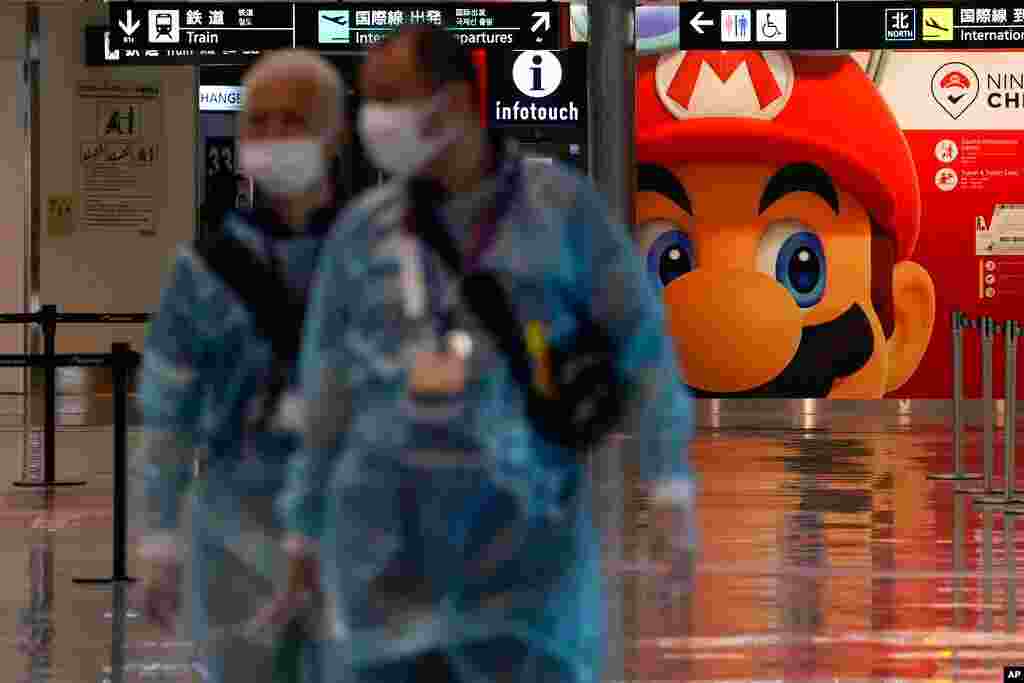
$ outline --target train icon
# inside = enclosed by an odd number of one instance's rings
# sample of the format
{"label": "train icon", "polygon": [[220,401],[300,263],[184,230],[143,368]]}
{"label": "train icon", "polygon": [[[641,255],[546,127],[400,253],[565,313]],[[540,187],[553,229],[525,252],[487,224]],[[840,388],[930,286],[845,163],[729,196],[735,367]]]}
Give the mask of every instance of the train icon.
{"label": "train icon", "polygon": [[155,27],[157,36],[166,35],[169,37],[172,35],[173,26],[171,14],[166,13],[160,13],[156,15],[156,20]]}
{"label": "train icon", "polygon": [[150,43],[180,43],[180,10],[157,9],[148,11],[148,38]]}

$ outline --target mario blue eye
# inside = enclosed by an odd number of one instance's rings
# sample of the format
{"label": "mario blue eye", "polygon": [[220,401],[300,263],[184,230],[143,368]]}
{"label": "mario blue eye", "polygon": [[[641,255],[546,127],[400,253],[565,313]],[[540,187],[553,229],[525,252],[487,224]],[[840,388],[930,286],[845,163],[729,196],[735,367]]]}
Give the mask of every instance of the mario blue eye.
{"label": "mario blue eye", "polygon": [[809,308],[818,304],[824,296],[827,279],[826,259],[823,244],[818,236],[798,223],[788,221],[771,227],[762,239],[758,255],[759,269],[775,278],[780,284],[788,289],[801,308]]}
{"label": "mario blue eye", "polygon": [[672,229],[658,236],[648,250],[646,258],[649,273],[656,282],[659,288],[666,286],[694,269],[694,251],[692,242],[686,234],[677,229]]}

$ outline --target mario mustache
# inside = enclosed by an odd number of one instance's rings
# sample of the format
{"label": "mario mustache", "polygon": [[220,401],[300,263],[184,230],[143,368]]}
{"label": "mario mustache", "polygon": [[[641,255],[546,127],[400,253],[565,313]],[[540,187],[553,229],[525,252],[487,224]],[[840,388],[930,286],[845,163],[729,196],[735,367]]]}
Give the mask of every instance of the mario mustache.
{"label": "mario mustache", "polygon": [[868,318],[864,311],[858,304],[854,304],[843,315],[832,321],[803,329],[797,352],[783,371],[774,379],[760,386],[741,392],[712,392],[690,387],[696,398],[826,398],[831,391],[836,380],[852,375],[865,367],[874,352],[874,334]]}

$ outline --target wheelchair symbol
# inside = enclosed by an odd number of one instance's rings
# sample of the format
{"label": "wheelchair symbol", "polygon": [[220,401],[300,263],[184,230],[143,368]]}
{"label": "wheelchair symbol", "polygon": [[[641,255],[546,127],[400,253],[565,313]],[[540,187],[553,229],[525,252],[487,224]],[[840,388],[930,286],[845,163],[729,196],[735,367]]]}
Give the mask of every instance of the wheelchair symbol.
{"label": "wheelchair symbol", "polygon": [[763,37],[769,39],[774,38],[780,35],[778,27],[774,24],[770,15],[767,15],[764,24],[762,27],[762,33]]}

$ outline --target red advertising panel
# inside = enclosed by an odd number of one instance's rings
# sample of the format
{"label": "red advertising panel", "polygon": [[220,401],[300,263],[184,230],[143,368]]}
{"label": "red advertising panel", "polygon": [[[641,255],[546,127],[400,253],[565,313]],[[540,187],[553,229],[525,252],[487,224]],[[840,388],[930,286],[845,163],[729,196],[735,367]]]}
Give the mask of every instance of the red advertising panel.
{"label": "red advertising panel", "polygon": [[[893,53],[882,76],[880,90],[902,126],[916,164],[922,200],[921,234],[915,257],[935,281],[937,322],[928,349],[916,374],[893,396],[920,398],[942,398],[951,396],[950,314],[954,309],[1004,320],[1024,317],[1024,131],[1024,54],[999,52]],[[966,395],[976,397],[981,394],[978,344],[966,343]],[[996,393],[1002,394],[1002,353],[996,353]]]}
{"label": "red advertising panel", "polygon": [[[1006,320],[1024,304],[1024,162],[1019,121],[1024,110],[1024,56],[1008,52],[946,52],[830,53],[653,50],[639,58],[636,101],[637,189],[635,235],[648,269],[665,302],[668,322],[687,381],[699,397],[870,398],[948,398],[951,394],[950,314],[954,309]],[[977,347],[966,343],[967,395],[978,396]]]}

